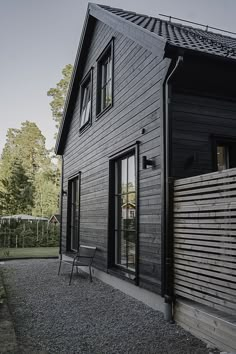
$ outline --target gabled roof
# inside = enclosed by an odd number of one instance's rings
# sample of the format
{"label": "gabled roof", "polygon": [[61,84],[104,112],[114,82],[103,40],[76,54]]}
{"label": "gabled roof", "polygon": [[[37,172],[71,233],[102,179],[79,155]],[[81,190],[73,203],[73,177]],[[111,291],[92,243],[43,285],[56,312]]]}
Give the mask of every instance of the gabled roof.
{"label": "gabled roof", "polygon": [[209,54],[215,58],[230,59],[234,61],[236,58],[236,38],[234,38],[216,33],[175,23],[125,10],[114,8],[108,6],[89,3],[75,62],[72,76],[65,104],[64,112],[57,138],[55,150],[56,154],[63,154],[63,151],[69,128],[74,104],[76,100],[79,87],[78,77],[82,78],[82,71],[85,58],[84,51],[86,54],[93,26],[96,20],[100,20],[108,25],[116,31],[122,33],[156,55],[162,55],[170,49],[174,49],[179,48],[189,50],[195,53]]}
{"label": "gabled roof", "polygon": [[172,22],[153,17],[151,17],[133,12],[123,10],[103,5],[98,5],[107,11],[115,15],[147,30],[166,40],[168,43],[177,47],[184,48],[207,53],[236,59],[236,39],[228,36],[217,33]]}

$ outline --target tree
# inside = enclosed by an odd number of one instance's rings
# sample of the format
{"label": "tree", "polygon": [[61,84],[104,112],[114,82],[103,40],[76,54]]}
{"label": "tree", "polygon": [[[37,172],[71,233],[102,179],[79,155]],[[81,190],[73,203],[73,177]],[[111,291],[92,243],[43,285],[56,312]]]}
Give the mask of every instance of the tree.
{"label": "tree", "polygon": [[0,192],[0,196],[1,202],[0,209],[2,214],[10,214],[27,213],[31,212],[34,203],[33,196],[33,189],[34,189],[32,181],[30,181],[24,169],[19,160],[15,159],[9,171],[9,175],[5,178],[0,181],[2,187]]}
{"label": "tree", "polygon": [[0,189],[2,205],[0,212],[4,214],[21,213],[28,213],[37,216],[47,216],[58,211],[59,179],[60,172],[57,166],[53,163],[45,146],[45,138],[35,123],[27,121],[22,123],[20,129],[9,129],[7,133],[7,140],[2,153],[0,164]]}
{"label": "tree", "polygon": [[7,133],[7,140],[2,153],[1,162],[1,177],[5,178],[8,176],[12,165],[16,159],[21,163],[28,177],[33,181],[36,173],[45,165],[50,164],[49,153],[45,146],[45,138],[42,134],[40,130],[34,122],[25,121],[21,125],[21,129],[9,129]]}
{"label": "tree", "polygon": [[34,184],[35,188],[35,205],[33,210],[33,214],[44,217],[50,216],[58,211],[59,207],[59,181],[57,177],[57,171],[55,165],[51,165],[51,169],[49,170],[41,171],[36,175]]}
{"label": "tree", "polygon": [[68,64],[63,68],[62,73],[62,79],[57,83],[55,88],[50,88],[47,93],[48,96],[53,98],[52,99],[50,103],[53,118],[56,123],[56,128],[58,129],[60,125],[62,119],[64,106],[67,93],[72,73],[73,67],[71,64]]}

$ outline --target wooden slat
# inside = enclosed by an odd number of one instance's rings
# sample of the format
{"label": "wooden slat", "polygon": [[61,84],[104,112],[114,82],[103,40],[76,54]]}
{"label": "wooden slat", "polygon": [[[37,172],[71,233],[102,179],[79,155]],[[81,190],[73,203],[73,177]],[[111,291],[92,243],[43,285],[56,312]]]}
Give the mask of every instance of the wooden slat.
{"label": "wooden slat", "polygon": [[181,269],[185,271],[191,272],[193,273],[202,274],[215,278],[215,283],[217,283],[217,278],[221,279],[222,277],[223,276],[225,280],[227,280],[230,282],[228,286],[233,289],[236,289],[235,276],[233,276],[226,274],[223,275],[219,273],[213,271],[197,268],[194,267],[175,263],[175,268],[177,269]]}
{"label": "wooden slat", "polygon": [[221,207],[221,209],[226,210],[231,209],[235,209],[236,207],[236,198],[219,198],[217,199],[206,199],[200,200],[202,199],[191,201],[179,201],[177,202],[179,203],[174,203],[174,207],[176,208],[176,204],[178,205],[178,208],[184,207],[198,206],[206,206],[210,209],[207,210],[211,210],[212,207],[217,206]]}
{"label": "wooden slat", "polygon": [[189,250],[193,250],[205,252],[221,254],[227,255],[236,256],[236,251],[234,250],[227,249],[223,249],[223,248],[219,250],[218,248],[213,248],[204,246],[192,245],[185,244],[179,243],[176,242],[174,246],[175,248]]}
{"label": "wooden slat", "polygon": [[181,242],[182,239],[197,240],[205,240],[223,242],[236,242],[235,237],[218,235],[210,235],[208,234],[204,235],[198,234],[182,233],[178,233],[176,229],[175,234],[175,239],[179,242]]}
{"label": "wooden slat", "polygon": [[194,251],[190,250],[181,249],[175,248],[174,250],[175,254],[186,255],[188,255],[192,257],[207,257],[207,258],[219,261],[230,262],[234,263],[236,262],[236,258],[231,256],[226,256],[222,254],[218,254],[205,252],[199,252],[195,250]]}
{"label": "wooden slat", "polygon": [[226,190],[235,188],[236,184],[236,177],[232,177],[234,178],[229,178],[214,180],[209,179],[211,180],[205,182],[205,185],[201,182],[193,184],[187,185],[185,188],[176,186],[175,189],[175,196],[184,195],[194,194],[198,194],[217,191],[220,189]]}
{"label": "wooden slat", "polygon": [[211,303],[227,307],[229,311],[230,315],[232,312],[229,310],[232,310],[233,308],[235,315],[236,313],[236,303],[222,299],[221,298],[206,294],[205,292],[203,296],[201,295],[201,291],[196,291],[198,290],[186,288],[186,286],[182,286],[177,284],[175,284],[175,287],[177,291],[190,294],[198,297],[199,296],[203,299],[210,302]]}
{"label": "wooden slat", "polygon": [[[205,240],[195,240],[191,239],[191,240],[181,238],[183,239],[179,239],[179,243],[193,245],[200,245],[210,247],[214,247],[219,250],[217,251],[220,253],[222,249],[225,249],[236,250],[236,244],[234,244],[230,242],[226,243],[227,242],[217,242]],[[178,238],[176,241],[178,242]],[[236,253],[235,254],[236,256]]]}
{"label": "wooden slat", "polygon": [[219,225],[226,224],[226,226],[234,226],[234,223],[236,226],[236,218],[227,217],[223,218],[209,218],[199,217],[194,219],[189,217],[182,218],[184,217],[180,216],[182,217],[178,217],[178,215],[175,215],[174,221],[176,225],[178,223],[189,225],[188,224],[211,224]]}
{"label": "wooden slat", "polygon": [[190,273],[189,271],[182,269],[175,268],[175,274],[176,274],[188,277],[192,277],[193,279],[200,280],[206,283],[206,284],[210,283],[214,285],[221,286],[225,289],[225,292],[230,293],[228,292],[232,290],[233,292],[236,290],[236,286],[230,282],[225,280],[212,278],[213,277],[203,273]]}
{"label": "wooden slat", "polygon": [[184,328],[190,331],[194,335],[210,343],[212,347],[216,347],[225,351],[234,353],[236,348],[235,331],[235,325],[227,322],[215,316],[209,314],[204,311],[199,311],[194,308],[191,310],[189,306],[185,306],[181,304],[180,306],[176,305],[175,312],[175,320]]}
{"label": "wooden slat", "polygon": [[222,266],[216,264],[216,265],[205,264],[196,260],[186,260],[178,258],[175,258],[175,264],[186,265],[191,267],[196,268],[196,272],[200,269],[205,270],[203,269],[208,270],[218,273],[221,277],[223,274],[227,274],[235,277],[236,280],[236,271],[235,267],[233,268],[226,268],[224,265]]}
{"label": "wooden slat", "polygon": [[218,186],[225,185],[229,185],[236,182],[236,176],[234,177],[229,177],[218,179],[210,179],[203,182],[198,182],[190,184],[184,185],[175,185],[175,181],[174,183],[175,191],[176,193],[180,193],[184,192],[189,193],[189,190],[194,191],[196,188],[196,193],[197,193],[199,189],[211,188],[212,187],[214,188]]}
{"label": "wooden slat", "polygon": [[214,217],[216,221],[219,220],[215,218],[219,218],[223,217],[226,220],[231,218],[235,219],[236,215],[236,210],[216,211],[205,211],[197,212],[199,211],[193,212],[184,212],[176,210],[174,214],[174,218],[186,218],[184,219],[192,218],[196,218],[200,219],[207,218],[212,218],[209,220],[214,220]]}
{"label": "wooden slat", "polygon": [[233,310],[223,305],[219,305],[209,300],[209,301],[199,297],[194,294],[190,294],[189,292],[184,292],[176,289],[176,294],[180,296],[186,297],[186,298],[197,302],[198,303],[205,304],[203,305],[209,306],[213,308],[221,311],[228,314],[232,314]]}
{"label": "wooden slat", "polygon": [[219,179],[229,177],[236,176],[236,168],[233,168],[228,170],[210,173],[198,176],[191,177],[187,178],[179,179],[181,180],[176,180],[174,184],[175,186],[186,185],[192,183],[194,187],[194,183],[207,181],[210,180]]}
{"label": "wooden slat", "polygon": [[236,269],[236,259],[234,263],[227,260],[228,259],[222,260],[217,259],[217,260],[209,258],[209,255],[207,254],[204,259],[204,254],[201,254],[202,257],[197,256],[195,255],[194,257],[190,255],[182,254],[183,253],[174,252],[174,259],[188,260],[193,261],[193,259],[197,262],[199,262],[205,264],[210,264],[215,266],[219,266],[229,268]]}
{"label": "wooden slat", "polygon": [[236,289],[234,292],[231,288],[230,290],[226,289],[229,293],[228,294],[226,290],[225,292],[225,288],[217,285],[208,283],[198,280],[189,277],[183,276],[177,274],[175,277],[175,283],[181,284],[188,287],[201,291],[212,294],[212,295],[221,297],[229,300],[235,302],[236,296]]}
{"label": "wooden slat", "polygon": [[211,229],[215,229],[215,228],[219,230],[224,229],[232,230],[236,230],[236,224],[228,223],[212,223],[208,224],[206,223],[202,224],[202,220],[199,220],[199,223],[191,223],[191,221],[188,221],[188,223],[180,223],[178,219],[174,224],[174,227],[177,228],[187,228],[192,229],[190,228]]}
{"label": "wooden slat", "polygon": [[192,229],[182,228],[175,228],[175,230],[179,233],[184,233],[189,234],[187,233],[196,234],[205,234],[207,238],[207,234],[216,235],[223,235],[232,236],[236,236],[236,231],[234,230],[229,230],[231,229],[226,230],[222,229],[223,230],[208,229],[206,230],[202,229],[198,228],[200,229],[194,228],[196,229],[190,228]]}
{"label": "wooden slat", "polygon": [[232,202],[228,203],[223,202],[223,203],[214,204],[214,203],[203,204],[199,203],[176,203],[174,206],[174,210],[175,214],[177,211],[178,213],[183,212],[194,212],[192,211],[198,212],[209,211],[207,212],[216,211],[227,211],[228,209],[229,213],[231,213],[233,209],[235,212],[236,208],[236,202]]}
{"label": "wooden slat", "polygon": [[[181,196],[183,195],[177,196],[175,194],[174,201],[175,203],[180,201],[181,202],[189,201],[202,200],[200,201],[206,200],[210,201],[219,199],[225,202],[227,202],[231,200],[234,195],[235,198],[236,194],[236,189],[232,190],[232,189],[229,191],[220,191],[213,193],[206,193],[202,192],[201,194],[196,194],[192,195],[191,192],[186,196],[186,195]],[[233,187],[236,188],[236,186]]]}

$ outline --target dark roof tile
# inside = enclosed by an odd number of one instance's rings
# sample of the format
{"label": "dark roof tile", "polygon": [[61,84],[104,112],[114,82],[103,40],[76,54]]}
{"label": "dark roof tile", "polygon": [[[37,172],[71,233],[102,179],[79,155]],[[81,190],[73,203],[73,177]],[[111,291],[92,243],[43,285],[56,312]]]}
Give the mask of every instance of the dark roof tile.
{"label": "dark roof tile", "polygon": [[158,36],[164,38],[169,43],[179,47],[212,54],[225,57],[230,57],[236,60],[236,38],[231,37],[215,32],[208,31],[198,28],[168,21],[157,18],[151,17],[133,12],[102,5],[97,5],[108,11],[149,31],[154,33]]}

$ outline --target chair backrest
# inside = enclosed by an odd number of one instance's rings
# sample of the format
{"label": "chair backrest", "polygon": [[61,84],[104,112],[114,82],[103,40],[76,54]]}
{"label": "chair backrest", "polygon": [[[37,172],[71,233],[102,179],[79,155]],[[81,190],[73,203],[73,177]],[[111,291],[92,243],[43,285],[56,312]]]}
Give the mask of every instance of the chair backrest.
{"label": "chair backrest", "polygon": [[95,255],[96,249],[96,247],[81,245],[80,244],[78,255],[80,257],[85,257],[93,259]]}

